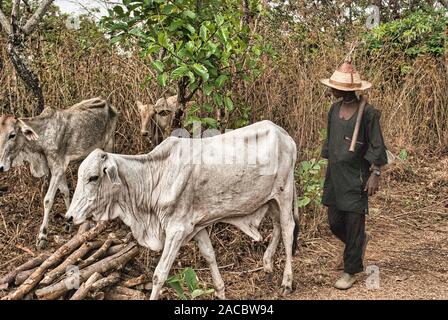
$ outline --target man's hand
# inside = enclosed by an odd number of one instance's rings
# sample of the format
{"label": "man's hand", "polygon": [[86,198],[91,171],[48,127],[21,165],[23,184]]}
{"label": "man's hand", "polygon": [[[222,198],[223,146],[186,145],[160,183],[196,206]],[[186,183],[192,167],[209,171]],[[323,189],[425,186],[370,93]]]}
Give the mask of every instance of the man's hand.
{"label": "man's hand", "polygon": [[379,178],[381,178],[373,173],[372,173],[369,178],[366,184],[364,191],[366,191],[368,192],[368,196],[372,196],[378,191],[379,187]]}

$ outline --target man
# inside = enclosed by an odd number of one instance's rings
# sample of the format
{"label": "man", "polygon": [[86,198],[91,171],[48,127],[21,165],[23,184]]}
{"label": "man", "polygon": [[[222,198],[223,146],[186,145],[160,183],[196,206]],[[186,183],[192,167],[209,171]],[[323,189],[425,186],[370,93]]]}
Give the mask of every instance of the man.
{"label": "man", "polygon": [[381,172],[381,167],[387,163],[387,156],[379,121],[380,113],[368,103],[365,107],[354,153],[349,150],[355,125],[360,101],[355,92],[365,90],[371,87],[371,83],[362,80],[350,61],[345,61],[333,74],[330,79],[321,79],[322,83],[330,88],[333,95],[340,100],[332,105],[328,114],[327,138],[322,149],[322,157],[328,159],[328,164],[324,186],[323,199],[323,204],[328,207],[328,220],[332,233],[345,244],[343,256],[343,273],[339,280],[335,283],[335,287],[342,290],[349,289],[356,280],[355,274],[363,271],[363,257],[368,240],[368,236],[365,232],[365,216],[368,212],[368,197],[374,195],[378,189]]}

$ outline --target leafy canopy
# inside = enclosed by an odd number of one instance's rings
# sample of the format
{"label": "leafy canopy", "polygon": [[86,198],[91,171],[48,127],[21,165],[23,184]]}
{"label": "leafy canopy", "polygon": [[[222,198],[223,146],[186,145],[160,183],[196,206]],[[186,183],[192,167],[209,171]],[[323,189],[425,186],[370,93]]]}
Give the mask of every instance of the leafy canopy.
{"label": "leafy canopy", "polygon": [[[122,5],[115,6],[103,20],[103,24],[112,36],[111,42],[124,46],[138,44],[144,57],[150,57],[151,65],[155,72],[158,84],[162,87],[177,85],[180,104],[184,104],[191,99],[195,91],[200,90],[209,98],[198,110],[203,114],[212,112],[213,107],[224,108],[230,113],[235,108],[229,87],[234,77],[243,75],[242,79],[246,81],[257,75],[257,61],[262,53],[261,36],[251,31],[249,26],[243,22],[243,11],[240,0],[211,0],[207,1],[189,0],[145,0],[137,1],[123,0]],[[216,120],[206,116],[204,122],[211,127],[216,127]],[[252,1],[251,9],[257,13],[262,9],[257,1]]]}

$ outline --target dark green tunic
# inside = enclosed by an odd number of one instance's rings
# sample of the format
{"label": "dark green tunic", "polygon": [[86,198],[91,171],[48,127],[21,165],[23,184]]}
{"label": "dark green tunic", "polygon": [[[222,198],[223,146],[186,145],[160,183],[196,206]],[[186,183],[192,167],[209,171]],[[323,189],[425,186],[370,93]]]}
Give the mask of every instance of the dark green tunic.
{"label": "dark green tunic", "polygon": [[327,206],[335,206],[337,210],[351,212],[368,213],[368,196],[364,189],[370,174],[369,168],[372,163],[378,166],[386,165],[387,161],[387,156],[380,126],[380,112],[368,103],[365,107],[354,154],[349,150],[357,116],[357,112],[348,120],[340,119],[339,112],[343,101],[339,101],[332,105],[328,114],[327,138],[322,149],[322,157],[328,159],[328,164],[324,186],[322,203]]}

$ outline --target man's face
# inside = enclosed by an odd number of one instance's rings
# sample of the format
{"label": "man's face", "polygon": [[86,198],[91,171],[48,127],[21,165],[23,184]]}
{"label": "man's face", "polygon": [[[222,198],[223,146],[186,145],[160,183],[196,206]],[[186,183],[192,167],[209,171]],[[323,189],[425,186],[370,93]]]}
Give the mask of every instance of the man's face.
{"label": "man's face", "polygon": [[337,98],[342,98],[345,94],[345,92],[340,90],[334,89],[336,88],[331,88],[331,91],[334,97]]}

